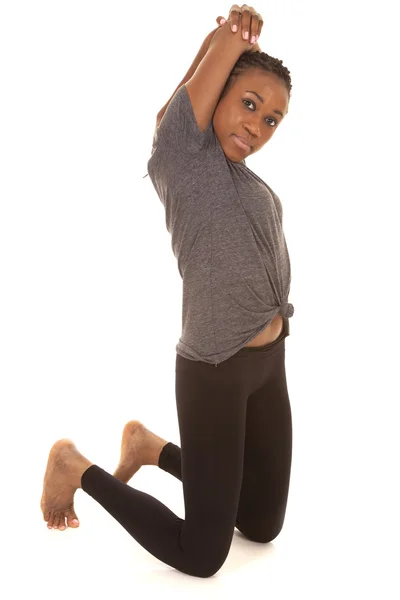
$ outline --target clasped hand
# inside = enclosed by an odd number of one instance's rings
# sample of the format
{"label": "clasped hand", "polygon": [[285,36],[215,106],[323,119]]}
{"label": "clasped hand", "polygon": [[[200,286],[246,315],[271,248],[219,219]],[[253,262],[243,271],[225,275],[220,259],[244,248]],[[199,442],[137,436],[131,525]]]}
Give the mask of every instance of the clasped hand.
{"label": "clasped hand", "polygon": [[216,18],[218,25],[222,26],[228,21],[233,33],[240,31],[240,25],[241,27],[241,33],[244,40],[248,40],[250,46],[256,43],[260,36],[263,25],[264,22],[260,13],[256,12],[254,8],[245,4],[240,7],[236,4],[233,4],[230,10],[228,20],[220,16]]}

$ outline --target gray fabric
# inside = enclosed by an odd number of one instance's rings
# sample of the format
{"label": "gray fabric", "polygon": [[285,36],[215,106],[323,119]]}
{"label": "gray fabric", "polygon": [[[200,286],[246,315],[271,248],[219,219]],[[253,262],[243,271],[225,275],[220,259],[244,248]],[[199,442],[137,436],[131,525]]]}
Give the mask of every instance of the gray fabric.
{"label": "gray fabric", "polygon": [[294,310],[293,305],[288,302],[291,278],[290,262],[282,225],[282,205],[278,197],[268,185],[247,167],[245,160],[235,163],[226,157],[215,133],[211,121],[204,132],[199,131],[186,85],[182,85],[174,95],[153,138],[152,155],[147,164],[149,176],[166,212],[166,227],[172,238],[172,247],[183,282],[182,333],[175,351],[184,358],[214,364],[221,363],[235,354],[266,327],[279,311],[283,316],[292,317]]}

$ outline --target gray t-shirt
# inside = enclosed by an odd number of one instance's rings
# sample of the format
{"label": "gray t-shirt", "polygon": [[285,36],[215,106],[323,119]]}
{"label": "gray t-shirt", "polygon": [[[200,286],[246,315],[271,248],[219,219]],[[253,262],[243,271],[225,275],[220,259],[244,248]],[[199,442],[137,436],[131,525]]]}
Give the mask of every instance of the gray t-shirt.
{"label": "gray t-shirt", "polygon": [[199,130],[185,83],[175,93],[153,138],[152,155],[147,164],[149,176],[166,212],[166,227],[172,238],[172,247],[183,282],[182,333],[176,348],[177,353],[187,359],[214,364],[218,364],[230,358],[265,328],[279,312],[282,316],[291,317],[294,311],[293,305],[288,302],[291,278],[290,262],[282,225],[282,205],[278,197],[268,185],[246,166],[245,160],[236,163],[229,160],[224,153],[210,121],[204,133]]}

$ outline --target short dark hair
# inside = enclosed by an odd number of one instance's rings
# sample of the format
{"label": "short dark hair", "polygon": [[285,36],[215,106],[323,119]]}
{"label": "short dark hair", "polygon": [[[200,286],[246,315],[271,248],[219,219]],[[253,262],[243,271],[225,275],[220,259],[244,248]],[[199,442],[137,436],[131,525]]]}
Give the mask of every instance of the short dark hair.
{"label": "short dark hair", "polygon": [[283,64],[282,60],[273,57],[264,52],[247,50],[241,55],[235,64],[228,78],[220,98],[220,100],[225,96],[235,80],[248,70],[256,68],[266,72],[273,73],[280,77],[285,85],[289,95],[289,101],[292,87],[290,73],[290,72]]}

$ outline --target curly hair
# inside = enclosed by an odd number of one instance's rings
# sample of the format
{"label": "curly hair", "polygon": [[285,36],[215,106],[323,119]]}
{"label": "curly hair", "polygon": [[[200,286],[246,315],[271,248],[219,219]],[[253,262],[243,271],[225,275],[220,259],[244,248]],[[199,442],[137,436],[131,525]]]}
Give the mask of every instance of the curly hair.
{"label": "curly hair", "polygon": [[290,71],[283,65],[283,61],[267,54],[267,53],[260,51],[254,51],[248,50],[241,54],[231,71],[221,95],[220,100],[224,97],[235,81],[247,70],[254,68],[273,73],[280,77],[284,83],[290,97],[292,86],[291,82]]}

